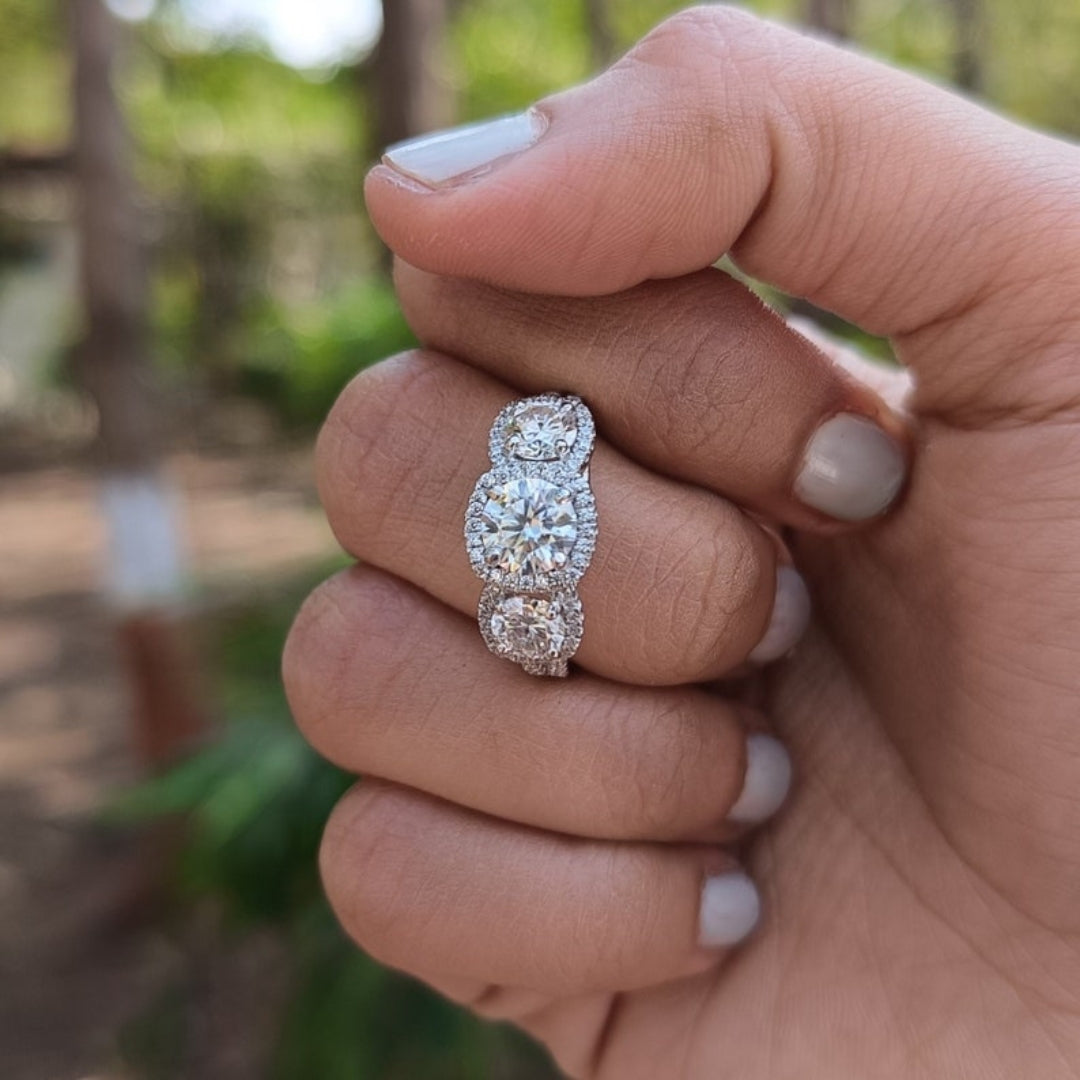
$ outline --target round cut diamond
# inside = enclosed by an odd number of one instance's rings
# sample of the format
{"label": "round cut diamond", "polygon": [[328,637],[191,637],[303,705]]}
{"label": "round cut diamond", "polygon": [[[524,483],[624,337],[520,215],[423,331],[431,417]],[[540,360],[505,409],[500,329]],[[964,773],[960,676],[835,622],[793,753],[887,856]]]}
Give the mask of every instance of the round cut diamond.
{"label": "round cut diamond", "polygon": [[511,574],[523,573],[531,575],[559,570],[566,566],[578,536],[577,516],[571,491],[564,487],[538,478],[520,478],[490,486],[480,515],[482,544],[487,564]]}
{"label": "round cut diamond", "polygon": [[491,633],[507,652],[518,658],[538,660],[553,659],[561,656],[567,641],[567,626],[559,599],[511,595],[498,600],[490,619]]}
{"label": "round cut diamond", "polygon": [[546,403],[537,403],[525,406],[514,413],[505,430],[505,445],[507,453],[521,460],[540,461],[556,461],[568,453],[578,436],[577,420],[573,408]]}

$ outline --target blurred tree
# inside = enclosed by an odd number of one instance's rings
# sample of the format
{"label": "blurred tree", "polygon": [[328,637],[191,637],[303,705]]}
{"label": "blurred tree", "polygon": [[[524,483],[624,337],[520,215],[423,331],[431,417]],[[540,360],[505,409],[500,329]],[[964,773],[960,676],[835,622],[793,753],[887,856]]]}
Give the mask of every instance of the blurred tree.
{"label": "blurred tree", "polygon": [[805,25],[837,39],[846,40],[852,36],[853,6],[855,0],[807,0],[803,17]]}
{"label": "blurred tree", "polygon": [[614,29],[611,21],[608,0],[583,0],[586,20],[586,26],[594,68],[598,70],[606,67],[614,60],[618,52],[618,45]]}
{"label": "blurred tree", "polygon": [[81,282],[87,330],[78,350],[78,365],[83,382],[93,396],[99,412],[99,443],[106,470],[140,473],[155,469],[161,452],[158,404],[147,359],[147,277],[139,230],[127,130],[112,86],[117,34],[114,20],[98,0],[75,0],[71,5],[74,53],[73,110],[75,121],[75,159],[81,239]]}
{"label": "blurred tree", "polygon": [[195,696],[197,684],[183,639],[169,610],[180,588],[180,551],[171,496],[160,476],[163,428],[160,401],[149,359],[147,270],[141,238],[128,135],[113,85],[118,26],[100,0],[70,0],[73,58],[74,173],[77,185],[81,286],[86,331],[75,351],[76,368],[98,411],[98,450],[110,547],[109,594],[123,614],[120,623],[136,697],[136,744],[144,763],[155,769],[165,764],[203,728],[203,718]]}
{"label": "blurred tree", "polygon": [[952,12],[954,24],[954,41],[951,65],[951,77],[958,87],[970,92],[979,93],[984,89],[984,70],[982,48],[983,9],[982,0],[946,0]]}
{"label": "blurred tree", "polygon": [[[478,118],[526,107],[545,95],[584,79],[592,69],[592,57],[582,0],[470,0],[450,28],[452,53],[456,69],[468,74],[461,82],[460,97],[463,115]],[[608,12],[620,46],[633,40],[618,19],[643,15],[638,4],[609,3]],[[655,7],[658,19],[677,6],[677,0],[640,0]]]}
{"label": "blurred tree", "polygon": [[383,31],[374,56],[376,131],[379,148],[421,133],[449,125],[454,115],[454,97],[446,73],[445,39],[448,13],[446,0],[383,0]]}
{"label": "blurred tree", "polygon": [[62,5],[67,0],[0,0],[0,74],[3,91],[0,95],[0,144],[23,146],[27,148],[52,148],[65,143],[68,127],[67,92],[67,54]]}

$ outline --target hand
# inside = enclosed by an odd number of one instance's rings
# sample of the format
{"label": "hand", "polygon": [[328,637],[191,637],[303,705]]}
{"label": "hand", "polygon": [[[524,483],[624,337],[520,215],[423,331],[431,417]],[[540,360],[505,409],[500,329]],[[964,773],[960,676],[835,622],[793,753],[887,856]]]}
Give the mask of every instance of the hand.
{"label": "hand", "polygon": [[[325,584],[301,612],[286,655],[287,686],[300,724],[321,751],[370,778],[345,799],[329,825],[322,860],[327,889],[346,927],[365,948],[490,1016],[509,1017],[546,1042],[569,1075],[627,1080],[1076,1077],[1080,1063],[1080,153],[879,65],[719,6],[689,11],[665,22],[607,74],[497,128],[394,151],[367,181],[372,219],[399,257],[401,302],[429,351],[395,359],[362,376],[344,393],[319,442],[321,492],[337,535],[365,564]],[[485,652],[472,617],[478,592],[458,533],[465,502],[484,465],[487,428],[506,399],[547,388],[577,392],[594,408],[603,439],[592,464],[602,541],[581,589],[588,624],[578,672],[567,681],[533,679]],[[909,489],[885,517],[910,459],[898,416],[710,265],[726,250],[748,272],[888,338],[916,382],[910,406],[916,440]],[[755,698],[727,699],[704,684],[787,646],[798,629],[799,582],[765,524],[791,526],[791,550],[815,600],[812,626],[794,655],[759,674]],[[789,745],[797,779],[789,807],[743,854],[762,895],[762,925],[742,949],[727,950],[754,922],[757,899],[735,860],[747,828],[774,811],[786,785],[785,760],[765,724]]]}

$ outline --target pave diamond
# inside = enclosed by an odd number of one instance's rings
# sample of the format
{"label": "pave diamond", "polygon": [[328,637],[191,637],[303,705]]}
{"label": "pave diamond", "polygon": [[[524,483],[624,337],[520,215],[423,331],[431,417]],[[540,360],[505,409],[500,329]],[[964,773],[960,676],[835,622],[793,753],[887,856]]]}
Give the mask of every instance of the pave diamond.
{"label": "pave diamond", "polygon": [[490,628],[492,635],[506,651],[517,659],[547,660],[561,657],[567,641],[568,629],[561,602],[557,599],[512,595],[498,600],[490,619]]}
{"label": "pave diamond", "polygon": [[481,538],[485,562],[508,573],[533,575],[553,572],[565,568],[578,537],[577,515],[571,491],[560,485],[536,478],[520,478],[492,485],[486,492],[486,500],[480,514]]}
{"label": "pave diamond", "polygon": [[505,428],[505,447],[508,454],[520,460],[539,461],[556,461],[566,455],[577,439],[578,433],[577,422],[573,407],[561,406],[542,402],[524,406],[515,412]]}

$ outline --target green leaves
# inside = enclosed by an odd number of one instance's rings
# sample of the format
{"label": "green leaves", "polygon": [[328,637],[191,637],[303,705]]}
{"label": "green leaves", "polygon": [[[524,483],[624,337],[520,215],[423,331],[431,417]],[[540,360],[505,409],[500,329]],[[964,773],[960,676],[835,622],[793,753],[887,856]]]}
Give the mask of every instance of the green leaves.
{"label": "green leaves", "polygon": [[268,304],[260,318],[240,377],[247,392],[270,403],[286,422],[297,425],[312,425],[320,422],[345,384],[363,368],[415,344],[415,339],[404,321],[389,283],[378,277],[366,278],[333,295],[300,307]]}

